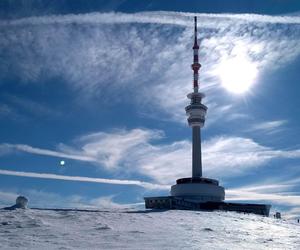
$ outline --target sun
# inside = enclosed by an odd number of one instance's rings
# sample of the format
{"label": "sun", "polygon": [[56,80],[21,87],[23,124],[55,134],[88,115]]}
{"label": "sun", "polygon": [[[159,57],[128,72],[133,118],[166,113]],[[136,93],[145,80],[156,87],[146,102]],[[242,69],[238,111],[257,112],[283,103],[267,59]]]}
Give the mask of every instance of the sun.
{"label": "sun", "polygon": [[243,56],[236,56],[236,57],[222,61],[218,69],[218,73],[221,79],[222,84],[225,89],[236,94],[242,94],[246,92],[251,88],[255,81],[258,71],[256,65],[249,60]]}

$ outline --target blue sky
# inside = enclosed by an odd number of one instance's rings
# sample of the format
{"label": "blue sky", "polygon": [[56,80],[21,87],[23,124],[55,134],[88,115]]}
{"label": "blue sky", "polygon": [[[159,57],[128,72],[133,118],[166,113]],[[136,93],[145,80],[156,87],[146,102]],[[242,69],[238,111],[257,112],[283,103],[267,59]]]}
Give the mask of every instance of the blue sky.
{"label": "blue sky", "polygon": [[[119,1],[53,1],[1,1],[0,8],[0,197],[1,205],[9,205],[19,193],[29,197],[31,206],[57,207],[108,206],[118,206],[143,202],[143,197],[149,195],[166,195],[177,178],[191,176],[191,130],[187,125],[184,108],[188,103],[186,96],[192,89],[192,64],[193,17],[196,13],[199,21],[200,59],[202,65],[200,75],[201,89],[206,95],[204,102],[208,107],[207,121],[203,133],[203,172],[206,177],[217,178],[226,189],[226,199],[271,203],[274,209],[280,209],[290,216],[298,216],[300,212],[300,181],[299,104],[300,28],[299,1],[187,1]],[[236,81],[241,85],[249,84],[247,91],[238,94],[226,83]],[[66,165],[61,166],[62,159]]]}

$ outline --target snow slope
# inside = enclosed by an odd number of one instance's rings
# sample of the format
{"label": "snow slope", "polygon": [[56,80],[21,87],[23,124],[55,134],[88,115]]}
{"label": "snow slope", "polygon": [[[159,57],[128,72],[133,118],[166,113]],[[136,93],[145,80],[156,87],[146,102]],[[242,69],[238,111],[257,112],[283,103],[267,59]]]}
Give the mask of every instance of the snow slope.
{"label": "snow slope", "polygon": [[24,210],[19,209],[14,211],[0,210],[0,249],[7,249],[300,249],[300,224],[253,215],[241,214],[230,212],[214,212],[178,211],[153,212],[116,210],[91,212],[68,211]]}

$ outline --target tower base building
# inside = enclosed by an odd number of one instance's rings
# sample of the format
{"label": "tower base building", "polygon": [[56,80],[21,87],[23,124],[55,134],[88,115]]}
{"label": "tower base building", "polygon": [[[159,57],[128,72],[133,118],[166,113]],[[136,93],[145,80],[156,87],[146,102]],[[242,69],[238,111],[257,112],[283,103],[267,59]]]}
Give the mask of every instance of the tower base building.
{"label": "tower base building", "polygon": [[268,216],[271,205],[258,204],[229,203],[225,202],[225,191],[223,187],[219,185],[218,180],[203,177],[202,174],[201,138],[201,129],[204,125],[207,108],[201,101],[205,97],[204,93],[198,92],[198,75],[201,65],[199,62],[198,52],[199,48],[197,38],[197,19],[195,16],[195,26],[193,52],[193,60],[192,69],[194,74],[193,87],[193,92],[187,95],[190,100],[190,104],[185,109],[188,118],[187,119],[189,125],[192,129],[192,177],[186,178],[181,178],[177,180],[175,185],[171,186],[170,196],[156,197],[145,197],[145,207],[151,209],[176,209],[199,210],[215,210],[234,211],[258,214]]}
{"label": "tower base building", "polygon": [[192,177],[190,178],[182,178],[177,180],[175,185],[171,186],[171,196],[180,197],[184,197],[195,200],[203,202],[211,201],[218,202],[224,201],[225,197],[225,192],[223,187],[219,186],[219,182],[216,180],[207,178],[199,177]]}
{"label": "tower base building", "polygon": [[240,203],[218,202],[206,201],[208,202],[203,202],[197,199],[193,199],[185,197],[179,196],[160,196],[158,197],[145,197],[145,205],[146,209],[152,209],[167,210],[171,209],[184,210],[189,210],[212,211],[231,211],[245,213],[251,213],[264,216],[269,216],[271,206],[266,204],[256,204]]}

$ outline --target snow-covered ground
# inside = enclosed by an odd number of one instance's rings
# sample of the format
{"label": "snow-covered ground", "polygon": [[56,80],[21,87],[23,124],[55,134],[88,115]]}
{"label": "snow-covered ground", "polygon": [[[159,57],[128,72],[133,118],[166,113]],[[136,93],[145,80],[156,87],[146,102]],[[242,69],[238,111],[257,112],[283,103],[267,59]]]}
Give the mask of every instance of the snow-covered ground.
{"label": "snow-covered ground", "polygon": [[25,210],[19,209],[14,211],[0,210],[0,249],[7,249],[300,249],[300,224],[253,215],[223,212],[172,211],[148,213],[144,211],[130,212],[123,210],[118,210],[91,212],[67,211]]}

